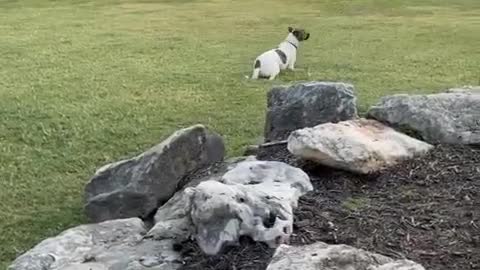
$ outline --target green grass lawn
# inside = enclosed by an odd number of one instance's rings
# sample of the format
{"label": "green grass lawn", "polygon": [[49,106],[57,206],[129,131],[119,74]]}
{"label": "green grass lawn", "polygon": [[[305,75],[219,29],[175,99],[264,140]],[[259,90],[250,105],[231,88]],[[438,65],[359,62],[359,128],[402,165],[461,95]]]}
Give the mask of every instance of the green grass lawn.
{"label": "green grass lawn", "polygon": [[[230,155],[240,154],[244,146],[255,141],[262,135],[266,93],[271,85],[300,80],[328,80],[352,82],[356,87],[362,111],[383,95],[401,92],[424,93],[459,85],[480,84],[480,0],[260,0],[224,1],[178,0],[119,0],[115,1],[65,0],[0,0],[0,269],[4,268],[18,254],[25,251],[37,242],[66,228],[86,221],[82,211],[83,187],[96,168],[103,164],[136,154],[160,141],[176,129],[200,122],[210,126],[225,137]],[[278,44],[285,36],[289,25],[302,26],[311,33],[310,39],[301,46],[297,71],[284,73],[275,82],[246,80],[245,75],[250,76],[253,59],[260,53]]]}

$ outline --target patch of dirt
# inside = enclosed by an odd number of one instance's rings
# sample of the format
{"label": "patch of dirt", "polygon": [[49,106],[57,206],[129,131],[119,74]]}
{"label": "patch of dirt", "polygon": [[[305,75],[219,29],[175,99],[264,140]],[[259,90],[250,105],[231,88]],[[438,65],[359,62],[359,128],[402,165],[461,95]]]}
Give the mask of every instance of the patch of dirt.
{"label": "patch of dirt", "polygon": [[235,247],[227,247],[222,254],[214,256],[208,256],[204,254],[194,241],[189,241],[178,246],[184,258],[184,265],[179,269],[211,270],[215,269],[216,270],[249,270],[266,269],[275,250],[271,249],[266,245],[262,243],[254,242],[245,237],[240,240],[240,245]]}
{"label": "patch of dirt", "polygon": [[[299,161],[290,155],[283,145],[261,149],[258,159],[283,161],[303,169],[310,175],[315,190],[302,197],[295,212],[294,233],[291,238],[291,245],[302,245],[321,241],[332,244],[347,244],[396,258],[408,258],[421,264],[427,269],[446,269],[455,270],[480,269],[480,149],[458,146],[438,146],[426,156],[411,160],[376,175],[361,176],[308,163]],[[265,269],[274,251],[262,244],[243,241],[240,246],[229,249],[220,256],[205,256],[194,242],[184,243],[181,249],[185,257],[185,264],[182,269],[246,270]]]}

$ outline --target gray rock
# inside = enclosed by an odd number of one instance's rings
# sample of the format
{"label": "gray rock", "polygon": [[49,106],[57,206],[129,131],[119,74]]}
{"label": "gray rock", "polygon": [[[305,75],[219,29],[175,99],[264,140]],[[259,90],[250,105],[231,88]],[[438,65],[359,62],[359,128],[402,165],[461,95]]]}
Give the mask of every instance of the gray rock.
{"label": "gray rock", "polygon": [[357,119],[333,123],[322,124],[312,128],[306,128],[295,131],[289,136],[287,148],[294,155],[304,159],[311,160],[327,166],[365,174],[380,171],[396,164],[401,161],[418,156],[422,155],[429,151],[433,146],[408,136],[382,124],[376,120]]}
{"label": "gray rock", "polygon": [[268,97],[265,130],[265,142],[286,140],[290,133],[295,130],[306,127],[312,127],[322,123],[342,121],[352,119],[357,117],[356,99],[353,85],[343,83],[325,82],[306,82],[287,87],[275,87],[268,93]]}
{"label": "gray rock", "polygon": [[433,144],[443,143],[450,144],[480,144],[480,95],[469,93],[463,93],[457,90],[451,90],[455,93],[446,93],[423,95],[410,95],[402,94],[384,97],[374,106],[368,111],[368,117],[387,123],[395,127],[412,131],[421,136],[423,140]]}
{"label": "gray rock", "polygon": [[143,239],[146,229],[142,221],[137,218],[106,221],[101,223],[83,225],[69,229],[55,237],[44,240],[29,251],[17,258],[8,269],[13,270],[126,270],[148,270],[156,269],[173,270],[179,268],[179,255],[173,249],[173,243],[169,240],[156,241],[149,239]]}
{"label": "gray rock", "polygon": [[309,245],[303,246],[293,246],[283,245],[279,246],[266,270],[425,270],[424,267],[410,260],[395,260],[382,255],[369,252],[346,245],[329,245],[323,242],[320,242]]}
{"label": "gray rock", "polygon": [[236,244],[242,235],[250,236],[253,240],[264,242],[274,247],[286,242],[289,238],[293,229],[293,211],[300,196],[313,189],[308,176],[301,170],[281,162],[246,160],[230,166],[228,171],[219,178],[216,176],[200,183],[196,186],[186,188],[181,194],[177,193],[169,202],[160,208],[155,217],[157,222],[147,235],[157,239],[170,238],[183,239],[193,236],[203,251],[208,254],[217,254],[224,246]]}
{"label": "gray rock", "polygon": [[217,134],[210,131],[202,125],[197,125],[177,131],[164,141],[145,152],[133,158],[106,165],[98,170],[85,188],[85,197],[86,203],[85,208],[87,215],[92,221],[97,222],[111,219],[133,217],[146,217],[160,205],[172,197],[178,188],[179,182],[189,174],[201,168],[223,160],[225,152],[225,148],[222,138]]}

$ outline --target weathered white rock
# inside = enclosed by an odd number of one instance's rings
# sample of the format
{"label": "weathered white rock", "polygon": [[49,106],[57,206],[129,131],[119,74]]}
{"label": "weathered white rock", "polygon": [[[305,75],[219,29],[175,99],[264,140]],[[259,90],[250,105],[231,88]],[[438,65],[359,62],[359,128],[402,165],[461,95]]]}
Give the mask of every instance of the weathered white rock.
{"label": "weathered white rock", "polygon": [[300,196],[313,189],[308,176],[301,170],[281,162],[265,161],[253,161],[247,160],[234,165],[221,177],[202,182],[195,187],[188,187],[180,194],[175,195],[167,204],[160,208],[155,218],[157,222],[148,235],[158,239],[172,236],[178,239],[194,236],[202,250],[208,254],[217,254],[224,246],[237,244],[240,236],[245,235],[249,236],[256,241],[264,242],[274,247],[287,242],[292,232],[293,220],[293,211]]}
{"label": "weathered white rock", "polygon": [[66,266],[68,267],[63,268],[63,270],[109,270],[108,267],[101,263],[91,262],[88,262],[84,263],[77,263]]}
{"label": "weathered white rock", "polygon": [[283,245],[279,246],[266,270],[425,270],[424,267],[410,260],[396,260],[382,255],[369,252],[346,245],[329,245],[323,242],[319,242],[311,245],[301,246],[293,246]]}
{"label": "weathered white rock", "polygon": [[333,82],[314,82],[299,83],[289,86],[281,86],[275,87],[268,93],[267,108],[265,127],[265,142],[286,140],[290,133],[295,130],[306,127],[312,127],[322,123],[335,122],[353,119],[358,117],[357,112],[355,90],[353,85],[345,83]]}
{"label": "weathered white rock", "polygon": [[194,228],[190,218],[191,206],[191,192],[185,192],[185,189],[189,187],[194,187],[201,183],[209,180],[214,181],[221,181],[222,176],[228,171],[234,168],[235,165],[241,162],[248,161],[254,161],[257,159],[253,156],[248,156],[242,157],[231,158],[221,163],[206,169],[205,171],[198,172],[185,186],[182,191],[177,192],[171,199],[157,210],[154,218],[155,224],[153,228],[148,232],[148,236],[157,239],[175,239],[178,241],[182,241],[188,239],[194,232]]}
{"label": "weathered white rock", "polygon": [[447,90],[446,92],[449,93],[456,93],[473,94],[480,94],[480,86],[463,86],[465,87],[456,88],[452,88]]}
{"label": "weathered white rock", "polygon": [[177,186],[182,179],[190,173],[201,168],[223,160],[225,149],[222,138],[217,134],[210,131],[202,125],[196,125],[191,127],[177,131],[163,142],[136,157],[107,165],[99,169],[85,188],[86,214],[92,221],[97,222],[112,219],[134,217],[145,217],[176,193]]}
{"label": "weathered white rock", "polygon": [[194,232],[194,228],[191,219],[190,214],[192,207],[191,195],[190,188],[176,193],[168,202],[159,208],[154,218],[155,224],[148,233],[147,237],[159,240],[164,239],[175,239],[178,241],[182,241],[188,239]]}
{"label": "weathered white rock", "polygon": [[322,124],[312,128],[306,128],[292,132],[288,140],[288,149],[292,154],[305,159],[312,160],[324,165],[342,169],[358,173],[369,173],[381,170],[398,163],[398,162],[425,153],[433,147],[426,143],[410,137],[380,123],[374,120],[358,119],[343,122]]}
{"label": "weathered white rock", "polygon": [[410,260],[407,260],[403,259],[405,260],[398,260],[376,267],[372,267],[371,270],[425,270],[425,268],[421,265]]}
{"label": "weathered white rock", "polygon": [[178,262],[179,254],[173,251],[171,240],[156,241],[149,239],[143,239],[146,229],[142,221],[137,218],[106,221],[101,223],[83,225],[69,229],[55,237],[47,239],[41,242],[32,249],[16,259],[9,268],[9,270],[109,270],[117,269],[136,270],[150,269],[161,270],[169,270],[176,269],[180,266]]}
{"label": "weathered white rock", "polygon": [[402,94],[385,97],[381,99],[379,103],[371,107],[368,113],[368,117],[372,118],[399,128],[405,128],[416,133],[425,141],[435,144],[439,143],[454,144],[480,144],[480,88],[471,87],[462,89],[450,89],[449,93],[445,93],[425,95],[410,95]]}

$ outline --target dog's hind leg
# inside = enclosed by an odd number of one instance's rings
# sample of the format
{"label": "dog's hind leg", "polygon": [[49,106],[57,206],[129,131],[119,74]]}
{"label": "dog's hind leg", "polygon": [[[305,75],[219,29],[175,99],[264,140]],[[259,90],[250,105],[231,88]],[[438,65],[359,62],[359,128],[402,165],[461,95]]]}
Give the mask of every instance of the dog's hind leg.
{"label": "dog's hind leg", "polygon": [[253,73],[251,77],[251,79],[255,80],[259,78],[260,70],[261,69],[254,69]]}
{"label": "dog's hind leg", "polygon": [[278,66],[276,66],[275,70],[272,72],[269,78],[269,80],[274,80],[276,76],[280,73],[280,67]]}
{"label": "dog's hind leg", "polygon": [[260,68],[261,64],[260,60],[256,60],[254,66],[253,75],[252,73],[251,79],[254,79],[255,80],[259,78],[260,72]]}

